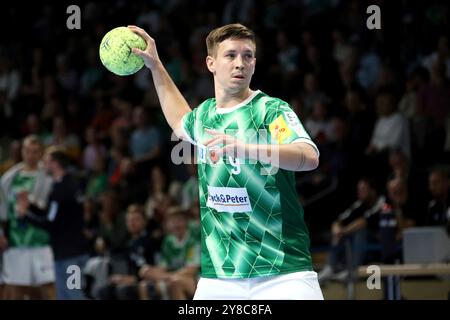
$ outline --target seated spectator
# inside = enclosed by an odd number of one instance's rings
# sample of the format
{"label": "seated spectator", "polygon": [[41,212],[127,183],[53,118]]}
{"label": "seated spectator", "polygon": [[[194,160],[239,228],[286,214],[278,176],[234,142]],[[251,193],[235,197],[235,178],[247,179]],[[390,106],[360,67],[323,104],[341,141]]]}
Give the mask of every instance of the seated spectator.
{"label": "seated spectator", "polygon": [[[91,258],[86,262],[85,271],[86,282],[85,295],[89,298],[99,299],[100,295],[100,289],[108,284],[111,265],[111,261],[120,260],[126,251],[127,239],[126,220],[124,214],[121,213],[118,198],[114,191],[109,190],[101,194],[99,198],[100,202],[100,210],[98,216],[99,223],[97,228],[93,229],[84,229],[85,238],[86,236],[89,240],[89,236],[94,237],[89,241],[94,247],[91,253]],[[93,214],[87,211],[91,211],[91,209],[86,210],[85,204],[85,222],[88,218],[86,217]]]}
{"label": "seated spectator", "polygon": [[409,159],[410,155],[410,139],[409,126],[405,117],[394,109],[396,107],[393,94],[386,90],[379,93],[376,99],[376,109],[378,117],[375,124],[370,143],[366,150],[367,159],[366,166],[374,171],[374,176],[378,179],[380,184],[386,181],[389,169],[388,166],[388,157],[390,150],[401,150]]}
{"label": "seated spectator", "polygon": [[418,225],[422,225],[424,221],[423,213],[426,207],[426,196],[427,191],[426,184],[426,174],[419,168],[415,165],[413,161],[407,158],[401,150],[392,150],[389,155],[389,164],[390,172],[388,176],[388,180],[398,179],[403,180],[407,187],[408,198],[414,201],[415,210],[414,211],[415,215],[413,218]]}
{"label": "seated spectator", "polygon": [[350,240],[352,255],[352,267],[360,265],[364,262],[367,243],[375,241],[378,227],[378,215],[384,204],[385,200],[383,196],[379,195],[374,182],[367,178],[361,178],[357,185],[357,199],[349,208],[339,215],[337,219],[332,224],[331,229],[332,237],[331,248],[326,265],[318,275],[319,281],[323,282],[331,278],[340,271],[345,270],[345,242]]}
{"label": "seated spectator", "polygon": [[365,153],[369,154],[380,153],[386,150],[399,149],[408,157],[410,156],[409,128],[406,120],[401,113],[395,110],[395,103],[393,94],[388,91],[381,91],[376,98],[376,110],[378,116],[369,146]]}
{"label": "seated spectator", "polygon": [[111,261],[112,273],[109,277],[109,282],[99,289],[99,298],[103,300],[119,300],[138,299],[138,287],[139,277],[138,272],[141,267],[145,265],[153,265],[156,247],[146,230],[146,220],[145,213],[142,206],[133,204],[128,207],[126,215],[126,221],[128,236],[128,240],[124,256],[126,264],[124,270],[114,270],[115,261]]}
{"label": "seated spectator", "polygon": [[124,215],[120,210],[120,203],[118,199],[118,195],[113,191],[107,191],[100,195],[100,204],[99,221],[100,221],[98,237],[96,241],[96,249],[98,254],[111,254],[109,255],[121,254],[126,244],[126,238],[125,219]]}
{"label": "seated spectator", "polygon": [[412,227],[416,225],[414,218],[413,219],[416,209],[413,203],[413,199],[409,198],[408,189],[405,181],[400,178],[395,178],[387,182],[387,190],[388,200],[381,211],[379,225],[379,235],[381,246],[381,261],[384,263],[394,263],[401,259],[401,243],[403,231],[408,228]]}
{"label": "seated spectator", "polygon": [[446,226],[450,235],[450,188],[448,173],[445,169],[437,167],[431,171],[429,175],[428,184],[429,191],[431,195],[431,200],[429,201],[428,208],[426,216],[426,225],[431,226]]}
{"label": "seated spectator", "polygon": [[145,280],[140,283],[140,295],[141,299],[146,300],[154,298],[183,300],[192,299],[195,292],[200,262],[200,239],[196,237],[197,233],[192,232],[188,225],[187,217],[184,211],[176,210],[167,217],[166,225],[168,233],[164,238],[161,250],[161,259],[156,266],[144,265],[138,273]]}

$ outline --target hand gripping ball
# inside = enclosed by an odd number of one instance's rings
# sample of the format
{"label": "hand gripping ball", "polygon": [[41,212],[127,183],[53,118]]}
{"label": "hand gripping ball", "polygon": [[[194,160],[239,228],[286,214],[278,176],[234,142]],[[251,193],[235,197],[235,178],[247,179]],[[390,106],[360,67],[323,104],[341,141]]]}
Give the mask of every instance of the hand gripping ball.
{"label": "hand gripping ball", "polygon": [[144,65],[144,60],[140,57],[132,53],[132,48],[138,48],[144,51],[147,45],[144,39],[126,27],[118,27],[108,32],[103,38],[100,45],[99,50],[100,59],[103,65],[110,71],[117,75],[121,76],[132,75],[141,69]]}

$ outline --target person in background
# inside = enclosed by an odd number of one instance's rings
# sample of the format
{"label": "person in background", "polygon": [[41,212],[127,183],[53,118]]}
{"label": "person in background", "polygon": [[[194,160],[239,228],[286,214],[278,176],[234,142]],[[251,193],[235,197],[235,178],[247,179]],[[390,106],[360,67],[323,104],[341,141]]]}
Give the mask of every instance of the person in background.
{"label": "person in background", "polygon": [[197,276],[200,269],[200,240],[197,233],[188,228],[188,221],[186,213],[181,210],[175,210],[167,216],[166,225],[168,234],[164,237],[161,249],[161,259],[156,266],[144,265],[139,271],[139,275],[144,279],[140,284],[140,296],[144,301],[155,297],[149,289],[154,289],[157,297],[164,299],[186,300],[192,298],[196,289],[197,280]]}
{"label": "person in background", "polygon": [[415,226],[416,222],[413,217],[416,209],[413,203],[413,199],[409,196],[408,189],[405,180],[398,178],[393,178],[387,182],[387,202],[383,207],[380,214],[379,227],[379,236],[381,247],[381,261],[384,263],[393,263],[398,262],[401,258],[402,235],[404,230]]}
{"label": "person in background", "polygon": [[352,268],[360,265],[364,262],[367,243],[374,240],[376,236],[375,232],[378,226],[378,222],[376,218],[381,210],[385,202],[384,197],[379,194],[375,183],[372,179],[366,178],[362,178],[358,181],[357,188],[357,200],[346,210],[338,216],[331,226],[332,241],[327,263],[319,274],[319,281],[322,283],[338,275],[339,271],[343,271],[339,278],[343,278],[348,271],[344,259],[345,259],[346,241],[350,241],[352,254]]}
{"label": "person in background", "polygon": [[[51,148],[47,151],[45,160],[48,173],[52,176],[53,182],[49,196],[48,203],[45,207],[34,201],[33,197],[29,197],[28,191],[19,194],[17,214],[19,221],[25,221],[34,225],[44,228],[49,232],[51,245],[55,261],[56,293],[58,300],[80,300],[85,298],[81,286],[81,272],[88,258],[87,251],[87,243],[83,233],[83,211],[78,183],[67,171],[70,161],[68,156],[61,149]],[[70,274],[67,270],[73,266],[77,267],[80,274],[79,280],[73,283],[74,287],[68,287]]]}
{"label": "person in background", "polygon": [[445,226],[450,235],[450,186],[448,173],[444,168],[436,167],[430,172],[428,180],[428,188],[431,195],[431,199],[428,204],[428,208],[426,218],[426,225],[431,226]]}
{"label": "person in background", "polygon": [[12,299],[38,298],[51,299],[55,297],[54,286],[55,279],[53,254],[50,245],[49,233],[44,229],[18,218],[17,213],[18,195],[22,192],[28,192],[40,206],[45,206],[51,189],[51,180],[47,175],[41,161],[44,146],[37,136],[31,135],[23,139],[22,152],[23,161],[9,169],[1,178],[0,191],[0,251],[3,251],[3,276],[5,284],[5,299]]}
{"label": "person in background", "polygon": [[114,261],[111,261],[113,274],[109,275],[109,283],[99,289],[99,298],[103,300],[119,300],[138,299],[138,284],[140,279],[138,273],[139,269],[145,265],[153,265],[156,247],[153,241],[147,232],[146,227],[147,221],[143,207],[137,204],[133,204],[128,207],[126,215],[126,222],[128,234],[128,240],[125,253],[125,259],[126,265],[125,270],[114,270]]}

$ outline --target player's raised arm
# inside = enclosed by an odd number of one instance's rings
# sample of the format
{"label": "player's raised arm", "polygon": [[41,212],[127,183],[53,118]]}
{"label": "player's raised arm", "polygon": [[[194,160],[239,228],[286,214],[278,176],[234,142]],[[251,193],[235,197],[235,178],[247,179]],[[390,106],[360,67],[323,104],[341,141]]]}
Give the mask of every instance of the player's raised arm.
{"label": "player's raised arm", "polygon": [[151,70],[155,87],[164,115],[170,126],[174,131],[178,137],[182,137],[181,122],[182,117],[191,110],[187,102],[178,89],[166,70],[158,56],[155,41],[146,31],[141,28],[134,26],[128,26],[128,28],[142,37],[147,43],[147,48],[143,51],[137,48],[132,49],[133,53],[143,58],[146,66]]}

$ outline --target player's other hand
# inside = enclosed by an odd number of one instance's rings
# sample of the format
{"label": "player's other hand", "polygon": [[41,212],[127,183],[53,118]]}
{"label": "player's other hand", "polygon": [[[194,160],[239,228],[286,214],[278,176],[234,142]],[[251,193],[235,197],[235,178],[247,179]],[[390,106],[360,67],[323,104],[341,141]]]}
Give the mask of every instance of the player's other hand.
{"label": "player's other hand", "polygon": [[133,48],[132,51],[135,54],[143,58],[145,65],[150,69],[156,66],[160,61],[157,51],[155,41],[146,31],[138,27],[133,25],[129,25],[128,28],[132,31],[140,36],[145,40],[147,44],[147,48],[145,50],[141,50],[138,48]]}
{"label": "player's other hand", "polygon": [[217,158],[218,159],[225,155],[226,156],[231,156],[234,158],[245,158],[247,145],[245,143],[230,135],[229,135],[215,131],[216,130],[204,129],[208,133],[214,137],[204,142],[204,145],[208,148],[214,150],[214,155],[209,155],[213,158]]}

